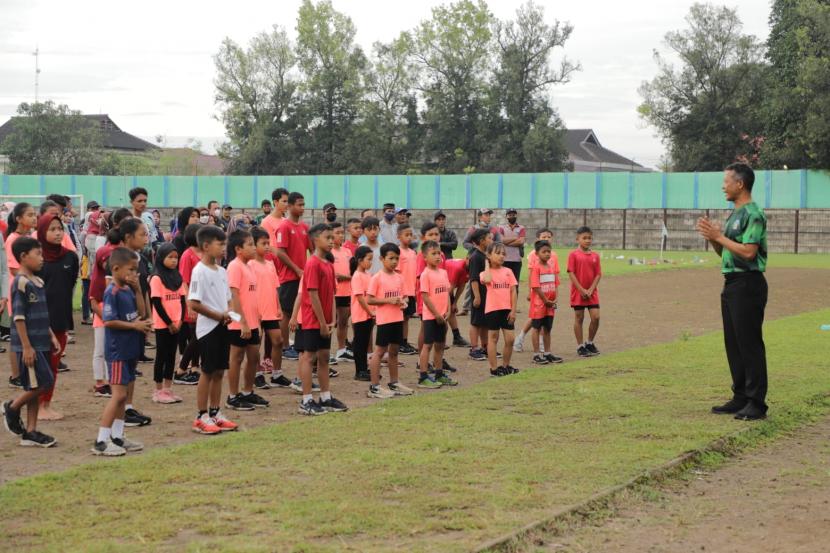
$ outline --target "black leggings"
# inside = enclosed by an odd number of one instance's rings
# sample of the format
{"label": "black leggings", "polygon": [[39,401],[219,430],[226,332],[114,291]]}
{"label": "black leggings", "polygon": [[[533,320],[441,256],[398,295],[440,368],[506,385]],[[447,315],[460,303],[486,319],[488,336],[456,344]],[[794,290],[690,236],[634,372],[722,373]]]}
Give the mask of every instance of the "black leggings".
{"label": "black leggings", "polygon": [[354,358],[356,372],[368,371],[367,353],[374,323],[372,319],[363,322],[353,323],[353,330],[354,334],[352,344],[352,351]]}
{"label": "black leggings", "polygon": [[199,360],[200,360],[198,346],[196,336],[196,322],[183,322],[180,330],[178,334],[178,340],[179,350],[181,354],[181,359],[179,365],[180,370],[187,371],[191,365],[197,367],[200,365]]}
{"label": "black leggings", "polygon": [[154,382],[160,383],[164,380],[172,380],[175,364],[178,336],[172,333],[167,329],[155,329],[156,345],[156,355],[154,363]]}

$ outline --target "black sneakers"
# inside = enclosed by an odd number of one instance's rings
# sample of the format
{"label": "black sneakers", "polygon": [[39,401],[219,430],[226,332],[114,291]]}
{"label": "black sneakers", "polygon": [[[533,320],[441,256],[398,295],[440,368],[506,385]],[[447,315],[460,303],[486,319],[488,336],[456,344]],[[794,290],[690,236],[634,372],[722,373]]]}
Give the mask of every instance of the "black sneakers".
{"label": "black sneakers", "polygon": [[557,356],[551,353],[548,353],[544,355],[546,359],[549,363],[553,363],[557,364],[563,362],[563,358]]}
{"label": "black sneakers", "polygon": [[501,377],[506,376],[510,374],[505,368],[500,366],[495,369],[491,369],[490,372],[491,377]]}
{"label": "black sneakers", "polygon": [[327,412],[319,403],[313,400],[310,400],[305,402],[301,402],[298,410],[300,414],[311,416],[314,416],[326,414]]}
{"label": "black sneakers", "polygon": [[269,406],[270,402],[264,398],[253,392],[249,394],[240,394],[243,402],[246,402],[256,407],[264,408]]}
{"label": "black sneakers", "polygon": [[19,377],[12,377],[10,376],[8,380],[9,387],[12,388],[18,388],[16,389],[22,388],[22,383]]}
{"label": "black sneakers", "polygon": [[453,373],[457,372],[457,369],[451,366],[446,359],[445,357],[443,360],[442,358],[442,370],[445,371]]}
{"label": "black sneakers", "polygon": [[593,343],[586,343],[585,346],[586,350],[588,351],[590,355],[594,356],[600,354],[599,350],[596,347]]}
{"label": "black sneakers", "polygon": [[752,403],[748,403],[745,407],[736,413],[734,417],[736,420],[751,421],[758,420],[762,420],[766,418],[766,412],[756,407]]}
{"label": "black sneakers", "polygon": [[546,356],[539,354],[537,354],[532,357],[532,362],[536,364],[543,365],[552,362],[548,360]]}
{"label": "black sneakers", "polygon": [[55,438],[42,433],[38,431],[31,432],[25,432],[21,437],[20,446],[27,447],[37,447],[48,448],[54,446],[57,442]]}
{"label": "black sneakers", "polygon": [[366,382],[370,381],[371,379],[370,371],[366,370],[360,370],[362,371],[357,371],[354,377],[354,380]]}
{"label": "black sneakers", "polygon": [[22,436],[26,431],[20,416],[20,411],[14,411],[11,407],[12,401],[8,400],[2,404],[2,410],[4,426],[9,432],[15,435]]}
{"label": "black sneakers", "polygon": [[578,356],[583,357],[591,357],[592,355],[586,347],[582,345],[578,347],[577,352]]}
{"label": "black sneakers", "polygon": [[415,347],[408,343],[409,342],[405,342],[399,346],[399,354],[404,355],[416,355],[418,352]]}
{"label": "black sneakers", "polygon": [[287,388],[291,386],[291,381],[282,374],[275,376],[272,375],[270,379],[270,383],[272,387],[275,386],[281,388]]}
{"label": "black sneakers", "polygon": [[458,336],[453,338],[453,340],[452,345],[458,347],[468,347],[471,345],[470,344],[467,340],[460,336]]}
{"label": "black sneakers", "polygon": [[332,396],[330,399],[323,401],[321,400],[319,405],[323,409],[328,412],[344,412],[348,410],[347,406],[339,400]]}
{"label": "black sneakers", "polygon": [[247,401],[247,398],[238,393],[233,396],[227,396],[226,401],[226,406],[231,409],[239,411],[252,411],[256,408],[251,402]]}
{"label": "black sneakers", "polygon": [[140,412],[133,408],[134,409],[127,409],[125,413],[125,426],[129,427],[144,426],[148,425],[152,422],[151,418],[140,413]]}
{"label": "black sneakers", "polygon": [[254,386],[258,389],[270,389],[270,384],[266,380],[264,374],[259,374],[255,376]]}
{"label": "black sneakers", "polygon": [[710,411],[714,414],[735,414],[742,410],[747,404],[746,400],[738,399],[739,398],[734,398],[722,405],[712,407]]}

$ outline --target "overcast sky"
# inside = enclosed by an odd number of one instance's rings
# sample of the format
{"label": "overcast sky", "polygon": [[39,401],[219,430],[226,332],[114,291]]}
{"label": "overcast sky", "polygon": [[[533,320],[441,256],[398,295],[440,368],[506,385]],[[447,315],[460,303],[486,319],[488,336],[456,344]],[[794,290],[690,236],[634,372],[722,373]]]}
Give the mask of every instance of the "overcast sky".
{"label": "overcast sky", "polygon": [[[45,0],[0,0],[0,122],[7,120],[20,102],[34,100],[34,48],[40,47],[40,99],[64,103],[85,113],[108,113],[123,130],[147,138],[160,134],[168,136],[172,146],[189,137],[201,138],[207,150],[223,137],[224,129],[215,118],[212,57],[224,36],[244,44],[255,34],[277,23],[295,34],[296,14],[300,1],[209,0],[195,1],[148,0],[138,3],[86,0],[52,2]],[[642,0],[536,1],[545,8],[547,20],[569,21],[576,28],[563,53],[582,64],[583,70],[575,74],[571,83],[551,88],[553,100],[568,128],[592,127],[603,145],[648,166],[655,166],[664,150],[651,128],[645,128],[636,113],[638,85],[656,74],[651,50],[662,47],[662,37],[667,31],[682,28],[691,1]],[[367,53],[375,40],[386,41],[428,17],[437,0],[333,0],[335,8],[349,15],[356,25],[358,41]],[[737,8],[746,32],[765,40],[768,32],[769,0],[730,0],[727,5]],[[501,19],[513,17],[518,1],[488,0],[491,11]],[[553,57],[554,64],[563,54],[560,49]]]}

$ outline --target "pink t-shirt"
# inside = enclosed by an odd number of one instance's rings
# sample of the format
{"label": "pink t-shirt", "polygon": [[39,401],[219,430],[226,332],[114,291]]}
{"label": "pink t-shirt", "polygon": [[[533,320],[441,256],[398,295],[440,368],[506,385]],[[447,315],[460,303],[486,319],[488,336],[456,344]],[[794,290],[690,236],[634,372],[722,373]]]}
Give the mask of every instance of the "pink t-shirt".
{"label": "pink t-shirt", "polygon": [[[423,307],[423,302],[421,296],[421,291],[419,281],[420,276],[427,267],[425,259],[422,252],[418,252],[416,256],[416,294],[415,292],[416,300],[416,313],[421,314]],[[438,267],[441,268],[445,268],[446,258],[442,251],[441,256],[441,262]]]}
{"label": "pink t-shirt", "polygon": [[511,295],[512,287],[516,286],[517,282],[515,276],[511,270],[503,266],[498,268],[491,268],[490,271],[492,278],[491,282],[486,284],[486,298],[485,313],[502,310],[511,310]]}
{"label": "pink t-shirt", "polygon": [[[364,299],[368,299],[368,292],[372,275],[364,271],[358,270],[352,275],[351,286],[351,317],[352,323],[359,323],[370,319],[371,317],[366,311],[357,299],[360,296],[364,296]],[[369,306],[371,314],[375,312],[374,306]]]}
{"label": "pink t-shirt", "polygon": [[[336,277],[341,275],[350,276],[350,260],[353,255],[351,251],[345,247],[339,248],[334,248],[330,251],[334,257],[334,269]],[[348,279],[343,281],[337,281],[336,291],[335,295],[341,297],[349,297],[351,294],[351,285]]]}
{"label": "pink t-shirt", "polygon": [[559,284],[559,278],[551,263],[542,264],[537,262],[536,266],[531,270],[530,274],[529,285],[531,289],[530,298],[530,310],[529,315],[531,319],[540,319],[545,317],[554,315],[556,310],[552,307],[546,307],[544,303],[533,288],[540,288],[545,297],[549,300],[556,300],[556,288]]}
{"label": "pink t-shirt", "polygon": [[399,272],[403,280],[403,290],[404,296],[410,297],[415,296],[417,284],[417,254],[413,249],[401,247],[400,252],[399,263],[396,270]]}
{"label": "pink t-shirt", "polygon": [[[161,299],[162,306],[170,319],[174,323],[181,323],[183,318],[181,300],[181,298],[187,296],[187,288],[185,283],[183,282],[177,291],[172,291],[165,287],[160,277],[154,276],[150,278],[150,297],[153,298],[157,297]],[[168,328],[166,324],[158,313],[154,307],[152,311],[153,329],[164,329]]]}
{"label": "pink t-shirt", "polygon": [[[252,270],[238,256],[228,264],[227,270],[228,288],[236,288],[238,291],[241,308],[247,324],[250,329],[255,329],[259,327],[260,323],[258,305],[257,282]],[[241,322],[232,321],[227,327],[231,330],[241,330]]]}
{"label": "pink t-shirt", "polygon": [[[396,273],[388,273],[383,269],[372,277],[369,287],[368,294],[379,299],[385,299],[403,297],[403,280],[400,274]],[[383,304],[376,307],[376,321],[378,325],[388,324],[403,321],[403,313],[401,306],[392,304]]]}
{"label": "pink t-shirt", "polygon": [[271,251],[266,255],[266,259],[272,262],[276,268],[278,264],[280,264],[274,253],[276,249],[277,232],[279,227],[285,219],[284,217],[280,218],[276,218],[270,215],[263,219],[260,225],[269,235],[269,240]]}
{"label": "pink t-shirt", "polygon": [[[12,251],[12,246],[17,239],[22,236],[22,235],[17,232],[11,232],[6,239],[4,246],[6,251],[7,261],[9,269],[19,269],[20,266],[18,261],[15,258]],[[10,280],[14,280],[11,277]]]}
{"label": "pink t-shirt", "polygon": [[[443,315],[447,313],[449,306],[450,281],[446,270],[439,268],[434,270],[427,267],[420,276],[420,290],[422,299],[427,293],[438,313]],[[422,314],[423,320],[434,320],[435,317],[430,309],[424,303]]]}
{"label": "pink t-shirt", "polygon": [[255,277],[257,288],[257,305],[261,321],[273,321],[282,319],[282,313],[279,305],[277,290],[279,286],[279,282],[276,269],[273,263],[267,260],[262,262],[252,258],[248,263]]}

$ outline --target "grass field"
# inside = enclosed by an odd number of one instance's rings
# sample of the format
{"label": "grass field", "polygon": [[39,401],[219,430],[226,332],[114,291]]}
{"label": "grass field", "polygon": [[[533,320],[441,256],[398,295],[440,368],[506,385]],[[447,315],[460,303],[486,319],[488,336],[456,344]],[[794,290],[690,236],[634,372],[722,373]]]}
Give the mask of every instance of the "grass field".
{"label": "grass field", "polygon": [[[63,551],[227,550],[358,551],[463,551],[631,477],[748,424],[708,414],[709,405],[727,397],[729,377],[719,333],[554,367],[528,368],[522,374],[468,388],[391,401],[342,415],[331,415],[212,438],[179,448],[157,449],[125,459],[99,462],[71,470],[17,481],[0,488],[3,522],[0,526],[0,543],[16,549]],[[817,328],[830,320],[830,309],[769,322],[765,327],[771,378],[771,420],[756,425],[760,433],[771,433],[830,408],[830,402],[809,403],[809,399],[830,390],[830,362],[826,354],[830,334]]]}

